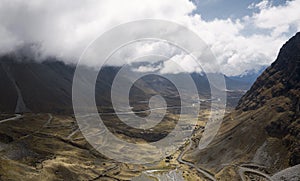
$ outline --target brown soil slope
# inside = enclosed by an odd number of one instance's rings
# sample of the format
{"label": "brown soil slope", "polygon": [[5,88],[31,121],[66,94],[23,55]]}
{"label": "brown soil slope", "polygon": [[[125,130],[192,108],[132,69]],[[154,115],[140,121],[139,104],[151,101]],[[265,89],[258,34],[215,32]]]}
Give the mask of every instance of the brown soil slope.
{"label": "brown soil slope", "polygon": [[224,177],[230,175],[232,176],[237,174],[231,173],[232,169],[244,163],[266,166],[266,172],[273,173],[283,169],[300,163],[300,113],[299,109],[300,99],[300,33],[298,33],[288,41],[281,49],[276,61],[268,68],[263,73],[256,81],[249,91],[242,97],[235,111],[226,116],[222,126],[215,140],[204,150],[191,151],[187,158],[198,163],[198,165],[211,170],[216,173]]}

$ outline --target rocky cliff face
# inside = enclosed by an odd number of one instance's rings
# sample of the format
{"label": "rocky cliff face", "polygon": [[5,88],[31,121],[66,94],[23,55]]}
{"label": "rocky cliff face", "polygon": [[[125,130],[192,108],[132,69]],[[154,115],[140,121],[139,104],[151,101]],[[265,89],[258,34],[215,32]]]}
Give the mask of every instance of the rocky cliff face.
{"label": "rocky cliff face", "polygon": [[239,173],[237,166],[246,163],[250,163],[256,165],[264,166],[266,173],[273,174],[281,170],[294,165],[300,164],[300,114],[299,110],[300,100],[300,33],[298,33],[288,41],[281,49],[275,62],[262,73],[250,89],[240,100],[235,110],[225,117],[222,126],[214,140],[205,150],[192,151],[186,158],[198,163],[198,165],[208,169],[220,176],[220,178],[231,178]]}
{"label": "rocky cliff face", "polygon": [[245,111],[250,110],[256,110],[264,106],[271,106],[276,113],[281,113],[288,112],[287,116],[275,120],[269,123],[265,128],[268,134],[272,137],[276,137],[282,139],[284,145],[288,148],[291,153],[290,159],[289,161],[290,165],[295,165],[300,163],[300,114],[299,110],[300,102],[300,33],[298,33],[288,41],[281,49],[277,59],[257,80],[248,92],[241,99],[236,109]]}

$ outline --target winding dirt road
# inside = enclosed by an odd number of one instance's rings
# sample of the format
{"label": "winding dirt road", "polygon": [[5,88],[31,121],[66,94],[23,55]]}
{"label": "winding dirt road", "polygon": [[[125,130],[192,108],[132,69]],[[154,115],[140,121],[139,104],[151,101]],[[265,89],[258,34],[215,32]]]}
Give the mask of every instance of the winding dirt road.
{"label": "winding dirt road", "polygon": [[49,118],[45,124],[44,123],[43,127],[48,127],[48,126],[51,122],[53,119],[53,118],[52,114],[48,113]]}
{"label": "winding dirt road", "polygon": [[183,155],[190,149],[192,145],[192,141],[190,137],[189,141],[189,144],[180,154],[177,159],[178,162],[184,164],[185,164],[196,169],[196,170],[202,174],[207,178],[213,181],[216,181],[216,178],[214,177],[215,176],[205,170],[198,167],[195,164],[182,160]]}
{"label": "winding dirt road", "polygon": [[247,181],[245,174],[246,172],[255,174],[263,177],[269,180],[269,181],[273,181],[273,180],[269,175],[264,173],[260,171],[259,171],[249,168],[241,166],[238,166],[239,170],[238,172],[242,180],[243,181]]}
{"label": "winding dirt road", "polygon": [[17,120],[23,117],[23,115],[19,114],[15,114],[15,117],[5,119],[0,121],[0,123],[2,123],[10,121]]}

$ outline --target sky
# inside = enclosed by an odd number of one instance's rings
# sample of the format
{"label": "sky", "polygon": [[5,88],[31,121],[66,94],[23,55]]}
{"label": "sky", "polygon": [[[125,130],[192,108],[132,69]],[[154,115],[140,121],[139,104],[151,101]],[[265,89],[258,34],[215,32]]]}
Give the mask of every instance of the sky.
{"label": "sky", "polygon": [[[195,32],[211,49],[221,67],[220,72],[229,76],[236,76],[258,71],[263,67],[270,65],[275,59],[281,46],[300,29],[300,0],[285,1],[281,0],[225,0],[131,0],[127,1],[121,0],[80,0],[76,1],[68,0],[55,0],[51,1],[41,0],[0,0],[0,54],[6,54],[20,49],[27,46],[39,53],[37,58],[38,62],[49,56],[53,56],[67,63],[76,64],[81,54],[92,41],[103,33],[120,24],[136,20],[147,19],[163,19],[178,23]],[[148,42],[143,45],[139,45],[138,49],[131,49],[126,55],[141,53],[149,50],[156,51],[174,52],[173,56],[180,63],[186,59],[180,56],[168,46]],[[93,66],[96,62],[90,62],[88,66]]]}
{"label": "sky", "polygon": [[[253,12],[257,12],[257,10],[251,8],[247,8],[252,4],[258,4],[262,1],[260,0],[193,0],[193,2],[197,7],[194,11],[195,14],[201,14],[202,18],[207,21],[209,21],[217,18],[220,19],[228,19],[226,18],[236,19],[240,18],[244,16],[251,16]],[[277,6],[285,4],[288,0],[274,0],[272,1],[273,6]]]}

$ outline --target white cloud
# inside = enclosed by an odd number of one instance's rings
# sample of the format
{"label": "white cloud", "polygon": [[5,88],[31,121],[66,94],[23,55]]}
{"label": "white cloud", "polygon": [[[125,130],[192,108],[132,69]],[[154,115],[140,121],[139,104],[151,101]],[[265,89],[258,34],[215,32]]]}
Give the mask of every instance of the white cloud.
{"label": "white cloud", "polygon": [[163,65],[159,72],[162,74],[175,74],[183,72],[187,72],[189,73],[196,72],[200,72],[204,71],[202,69],[196,61],[194,61],[193,57],[189,55],[183,54],[179,54],[175,55],[169,59],[163,62]]}
{"label": "white cloud", "polygon": [[[133,0],[129,1],[115,0],[104,0],[74,1],[68,0],[60,1],[32,0],[28,1],[16,0],[0,0],[0,54],[11,51],[25,44],[30,44],[35,43],[40,44],[40,49],[45,56],[56,56],[67,62],[71,62],[75,63],[86,46],[93,40],[107,30],[121,23],[139,19],[150,18],[165,19],[177,22],[188,27],[199,35],[211,48],[221,66],[221,72],[230,75],[238,75],[253,70],[257,70],[262,66],[269,65],[276,57],[279,49],[286,40],[296,31],[300,30],[300,19],[299,14],[300,4],[300,0],[290,1],[283,5],[279,6],[274,6],[268,1],[264,0],[257,4],[252,4],[251,8],[257,9],[253,15],[234,20],[230,19],[217,19],[210,21],[203,20],[200,15],[192,14],[193,10],[196,8],[194,4],[187,0],[178,0],[175,2],[172,0]],[[158,54],[162,52],[168,52],[170,57],[176,58],[177,62],[194,72],[195,66],[185,59],[176,49],[162,44],[146,42],[137,46],[127,48],[127,52],[120,53],[120,57],[123,57],[124,62],[130,62],[130,57],[137,54],[149,53],[149,51],[153,51]],[[164,69],[164,71],[171,71],[171,64],[168,69]],[[116,65],[122,63],[119,61],[115,61]],[[247,33],[250,28],[253,33]],[[146,66],[142,71],[148,71]]]}
{"label": "white cloud", "polygon": [[290,29],[290,28],[295,27],[298,31],[300,28],[300,18],[299,14],[300,6],[300,1],[298,0],[294,0],[296,1],[287,1],[285,5],[275,6],[264,6],[260,7],[260,12],[253,15],[253,17],[254,25],[260,28],[268,29],[272,30],[273,37],[274,36],[279,36],[283,33],[288,33]]}
{"label": "white cloud", "polygon": [[144,73],[153,72],[159,71],[162,67],[161,68],[161,64],[157,65],[159,66],[153,66],[149,65],[145,66],[139,66],[138,68],[134,68],[133,71],[140,72]]}
{"label": "white cloud", "polygon": [[175,4],[173,0],[158,1],[148,0],[136,0],[127,1],[117,0],[92,0],[88,1],[56,0],[52,1],[42,0],[31,0],[27,1],[17,0],[0,0],[0,37],[6,37],[6,41],[0,41],[0,48],[2,51],[12,49],[23,44],[27,44],[38,43],[42,44],[42,49],[46,55],[54,55],[63,58],[67,61],[72,61],[77,60],[80,54],[88,44],[102,33],[119,24],[138,19],[151,18],[178,19],[179,17],[186,16],[195,8],[194,4],[186,0],[177,0]]}
{"label": "white cloud", "polygon": [[12,33],[8,31],[3,27],[0,26],[0,54],[8,52],[14,50],[17,46],[21,44],[21,42],[16,39]]}
{"label": "white cloud", "polygon": [[[275,59],[281,46],[296,32],[300,30],[300,17],[298,12],[300,8],[300,0],[290,1],[283,5],[279,6],[273,6],[271,1],[264,0],[256,4],[251,4],[255,8],[259,8],[251,16],[247,16],[236,20],[229,19],[225,20],[216,19],[212,21],[203,21],[198,15],[190,18],[192,22],[189,27],[199,34],[211,47],[221,67],[221,72],[230,75],[238,75],[243,74],[252,70],[257,71],[263,66],[270,65]],[[252,33],[248,33],[249,29],[251,29]]]}
{"label": "white cloud", "polygon": [[248,6],[249,9],[253,9],[257,8],[261,10],[261,9],[265,9],[271,6],[272,6],[272,2],[268,0],[262,0],[261,2],[257,3],[253,3]]}

